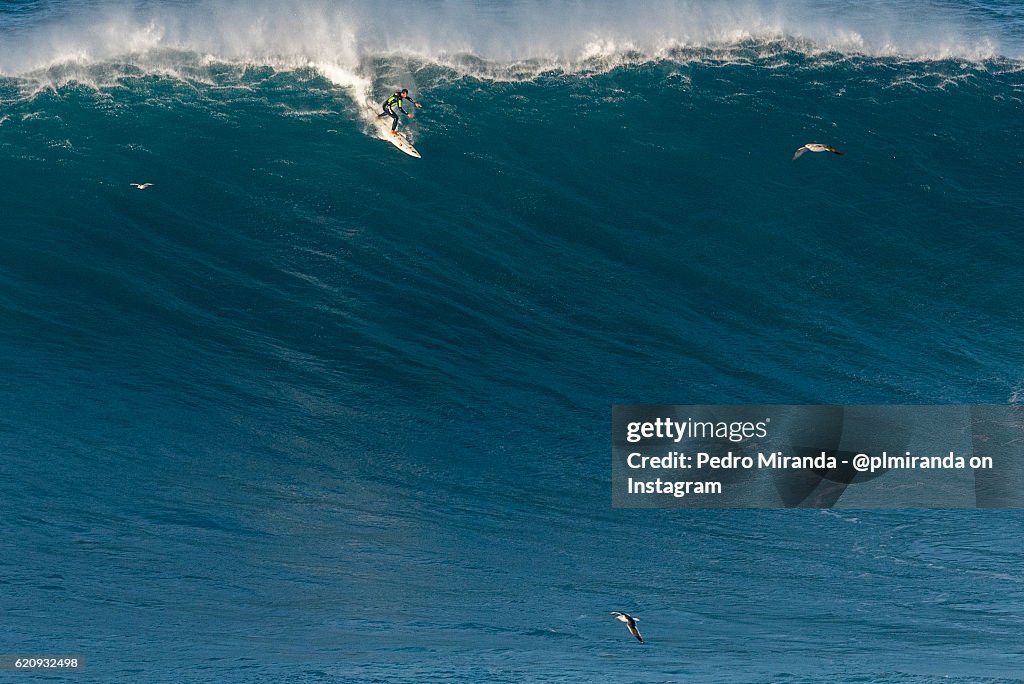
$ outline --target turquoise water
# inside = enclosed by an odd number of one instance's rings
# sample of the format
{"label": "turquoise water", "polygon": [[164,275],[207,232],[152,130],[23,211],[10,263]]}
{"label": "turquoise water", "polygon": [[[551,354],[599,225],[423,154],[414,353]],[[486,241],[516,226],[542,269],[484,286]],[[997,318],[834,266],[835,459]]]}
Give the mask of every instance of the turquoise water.
{"label": "turquoise water", "polygon": [[[89,664],[73,681],[503,681],[926,682],[1023,681],[1024,522],[1017,511],[623,511],[610,508],[610,405],[622,403],[1019,403],[1022,391],[1024,33],[1020,6],[1012,3],[654,3],[641,6],[465,3],[393,4],[12,2],[0,8],[0,409],[1,653],[75,653]],[[402,126],[424,157],[412,160],[374,136],[361,108],[404,85],[425,107]],[[636,614],[647,644],[636,644],[610,610]],[[805,142],[827,142],[845,154],[791,156]]]}

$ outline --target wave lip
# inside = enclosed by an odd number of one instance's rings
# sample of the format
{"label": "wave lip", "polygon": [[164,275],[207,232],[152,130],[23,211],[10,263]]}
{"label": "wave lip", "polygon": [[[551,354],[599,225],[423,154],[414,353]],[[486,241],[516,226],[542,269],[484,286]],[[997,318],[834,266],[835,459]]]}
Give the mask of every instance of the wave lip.
{"label": "wave lip", "polygon": [[248,2],[202,0],[185,5],[151,2],[136,10],[103,0],[89,8],[59,17],[44,17],[34,24],[0,15],[0,75],[23,76],[59,65],[147,59],[173,51],[204,55],[221,62],[245,62],[292,68],[309,63],[331,63],[350,71],[385,55],[403,55],[427,63],[452,64],[457,56],[472,56],[498,70],[513,70],[519,65],[538,65],[548,70],[581,71],[600,63],[610,65],[667,59],[705,49],[721,52],[741,45],[784,43],[806,54],[832,53],[927,60],[960,59],[975,61],[1024,58],[1024,20],[954,9],[937,0],[858,3],[857,7],[799,0],[782,5],[768,0],[741,2],[648,2],[640,6],[597,1],[578,6],[539,0],[522,0],[504,5],[455,0],[426,4],[399,0],[391,3],[355,1],[342,3],[255,0]]}

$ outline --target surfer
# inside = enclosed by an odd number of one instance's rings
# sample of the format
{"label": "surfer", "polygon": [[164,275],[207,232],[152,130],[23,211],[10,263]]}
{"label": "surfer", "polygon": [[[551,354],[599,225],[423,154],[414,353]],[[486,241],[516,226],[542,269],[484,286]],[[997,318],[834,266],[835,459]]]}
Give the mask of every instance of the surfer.
{"label": "surfer", "polygon": [[392,134],[397,134],[397,128],[399,116],[395,109],[411,118],[414,114],[405,112],[402,106],[403,100],[407,100],[418,108],[422,108],[421,104],[415,102],[409,95],[408,89],[404,88],[400,91],[397,91],[386,100],[383,104],[383,112],[378,115],[378,119],[389,115],[393,118],[393,122],[391,130]]}

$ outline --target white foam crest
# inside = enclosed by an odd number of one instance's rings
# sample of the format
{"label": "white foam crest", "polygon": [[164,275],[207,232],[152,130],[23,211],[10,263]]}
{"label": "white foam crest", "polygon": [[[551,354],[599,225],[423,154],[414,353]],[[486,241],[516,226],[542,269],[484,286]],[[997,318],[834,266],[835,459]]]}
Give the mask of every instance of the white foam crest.
{"label": "white foam crest", "polygon": [[469,55],[499,68],[530,64],[571,71],[602,60],[612,63],[641,55],[655,60],[672,50],[785,40],[813,46],[815,50],[924,59],[1022,57],[1021,42],[1008,41],[997,23],[950,9],[943,0],[870,0],[859,3],[827,3],[820,0],[649,0],[630,4],[605,0],[513,0],[499,4],[477,0],[336,0],[182,0],[176,5],[150,3],[131,8],[116,0],[95,0],[91,8],[0,37],[0,75],[22,76],[65,64],[144,60],[148,54],[166,57],[176,52],[206,55],[216,62],[245,62],[287,68],[317,62],[353,69],[383,55],[403,55],[431,63],[443,63],[454,55]]}
{"label": "white foam crest", "polygon": [[131,8],[116,0],[92,0],[91,8],[0,37],[0,76],[28,77],[47,89],[72,81],[110,85],[93,67],[121,62],[147,72],[201,80],[204,65],[255,65],[285,70],[327,66],[323,73],[355,75],[362,82],[345,86],[365,89],[381,59],[396,57],[454,69],[455,73],[484,79],[523,80],[548,72],[595,73],[650,60],[700,58],[700,50],[709,50],[709,59],[726,59],[753,44],[813,54],[829,52],[926,60],[956,58],[980,61],[1006,54],[997,28],[943,7],[942,0],[869,0],[851,7],[814,0],[648,0],[642,4],[592,0],[517,0],[491,5],[479,0],[334,0],[179,0],[177,5],[160,4]]}

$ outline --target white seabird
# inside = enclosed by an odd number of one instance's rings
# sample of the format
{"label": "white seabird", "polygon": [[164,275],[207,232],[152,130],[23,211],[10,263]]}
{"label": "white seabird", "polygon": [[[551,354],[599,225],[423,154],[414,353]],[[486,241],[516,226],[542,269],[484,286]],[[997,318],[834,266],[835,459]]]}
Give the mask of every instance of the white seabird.
{"label": "white seabird", "polygon": [[143,183],[129,183],[133,186],[140,190],[143,190],[154,185],[155,184],[148,182]]}
{"label": "white seabird", "polygon": [[808,143],[797,149],[792,159],[795,160],[801,156],[805,151],[818,152],[830,152],[841,156],[843,153],[832,147],[819,143]]}
{"label": "white seabird", "polygon": [[611,614],[617,617],[616,619],[626,624],[631,634],[641,643],[643,643],[643,639],[636,626],[635,621],[638,619],[626,613],[617,611],[613,611]]}

